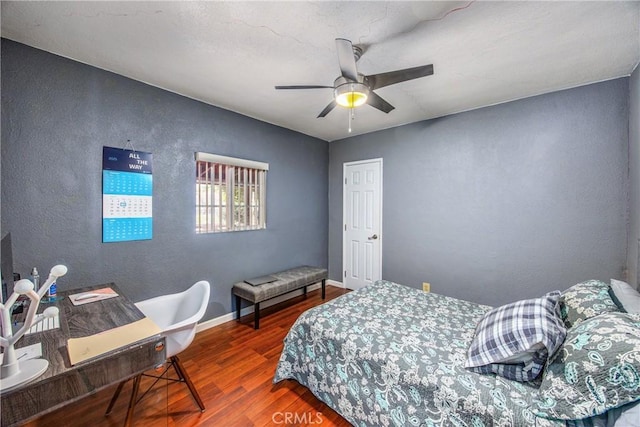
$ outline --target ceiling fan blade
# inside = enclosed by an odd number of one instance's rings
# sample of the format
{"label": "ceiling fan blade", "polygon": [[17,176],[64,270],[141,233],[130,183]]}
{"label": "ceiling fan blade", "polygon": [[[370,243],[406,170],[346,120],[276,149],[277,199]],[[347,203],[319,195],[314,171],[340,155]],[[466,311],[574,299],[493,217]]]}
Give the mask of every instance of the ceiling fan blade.
{"label": "ceiling fan blade", "polygon": [[337,104],[336,104],[335,100],[332,100],[317,117],[318,118],[320,118],[324,117],[331,111],[335,108]]}
{"label": "ceiling fan blade", "polygon": [[400,70],[366,76],[370,89],[373,90],[405,81],[419,78],[431,75],[433,74],[433,64],[428,64],[430,65],[421,66]]}
{"label": "ceiling fan blade", "polygon": [[325,88],[329,88],[333,89],[335,87],[331,86],[313,85],[292,85],[288,86],[275,86],[275,89],[279,90],[280,89],[312,89]]}
{"label": "ceiling fan blade", "polygon": [[390,104],[381,97],[372,91],[370,91],[366,103],[375,108],[386,113],[388,113],[396,108]]}
{"label": "ceiling fan blade", "polygon": [[340,38],[336,38],[336,45],[339,64],[342,76],[352,81],[358,81],[358,74],[356,66],[356,62],[353,50],[352,42],[348,40]]}

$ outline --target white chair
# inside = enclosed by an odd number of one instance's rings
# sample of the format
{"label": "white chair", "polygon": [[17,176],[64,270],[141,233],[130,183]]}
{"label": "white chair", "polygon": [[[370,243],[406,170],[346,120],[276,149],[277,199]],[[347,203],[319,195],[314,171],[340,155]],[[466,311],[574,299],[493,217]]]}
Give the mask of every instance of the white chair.
{"label": "white chair", "polygon": [[[166,352],[168,363],[162,374],[158,376],[145,374],[140,374],[133,378],[133,389],[125,422],[125,426],[130,425],[135,405],[161,378],[185,383],[201,411],[206,409],[195,387],[186,372],[177,355],[189,346],[195,337],[197,323],[204,315],[209,301],[210,291],[210,284],[206,281],[199,281],[183,292],[174,294],[160,296],[139,302],[135,304],[145,316],[151,318],[162,330],[161,335],[165,338]],[[137,396],[142,375],[157,378],[139,398]],[[110,413],[126,381],[122,381],[118,386],[110,403],[105,415]],[[175,369],[179,379],[165,378],[165,374],[171,366]]]}

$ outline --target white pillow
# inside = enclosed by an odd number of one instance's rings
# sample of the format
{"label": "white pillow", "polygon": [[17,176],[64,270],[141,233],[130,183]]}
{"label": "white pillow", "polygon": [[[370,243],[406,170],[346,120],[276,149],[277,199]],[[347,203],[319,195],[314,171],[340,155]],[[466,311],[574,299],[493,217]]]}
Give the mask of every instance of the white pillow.
{"label": "white pillow", "polygon": [[640,292],[627,283],[621,280],[611,279],[611,289],[618,300],[622,305],[625,311],[629,313],[640,313]]}
{"label": "white pillow", "polygon": [[[622,407],[625,408],[620,417],[616,419],[614,427],[640,427],[640,403],[636,403]],[[622,408],[617,408],[615,411],[622,409]]]}

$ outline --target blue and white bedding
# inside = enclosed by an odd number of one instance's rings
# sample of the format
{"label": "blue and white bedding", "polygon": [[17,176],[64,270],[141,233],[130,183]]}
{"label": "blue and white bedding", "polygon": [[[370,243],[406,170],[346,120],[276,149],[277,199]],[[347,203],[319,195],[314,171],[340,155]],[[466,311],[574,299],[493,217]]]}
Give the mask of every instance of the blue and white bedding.
{"label": "blue and white bedding", "polygon": [[[431,293],[427,293],[388,281],[379,281],[372,285],[345,295],[304,312],[292,327],[286,338],[274,380],[294,379],[311,390],[315,395],[355,426],[566,426],[566,421],[556,421],[535,416],[530,407],[537,395],[539,383],[513,381],[493,374],[485,375],[464,368],[468,349],[479,321],[492,307]],[[590,419],[579,425],[604,425],[606,416],[600,420]]]}

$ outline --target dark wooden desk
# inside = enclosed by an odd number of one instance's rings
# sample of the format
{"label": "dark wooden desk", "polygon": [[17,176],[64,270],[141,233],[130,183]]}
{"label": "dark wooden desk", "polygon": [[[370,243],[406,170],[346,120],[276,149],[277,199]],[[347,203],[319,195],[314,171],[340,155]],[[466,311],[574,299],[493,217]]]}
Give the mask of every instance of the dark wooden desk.
{"label": "dark wooden desk", "polygon": [[[67,338],[78,338],[91,335],[142,319],[144,316],[136,306],[122,294],[115,284],[111,283],[82,288],[58,293],[64,299],[48,304],[40,304],[39,312],[54,304],[60,309],[60,328],[24,336],[16,344],[16,348],[42,342],[43,357],[49,361],[49,367],[43,375],[33,381],[1,395],[1,426],[12,426],[29,420],[80,399],[99,390],[132,377],[165,362],[166,357],[165,352],[164,339],[157,335],[73,366],[70,364],[66,345]],[[111,287],[120,295],[117,297],[78,306],[73,305],[67,295],[103,288],[107,286]]]}

